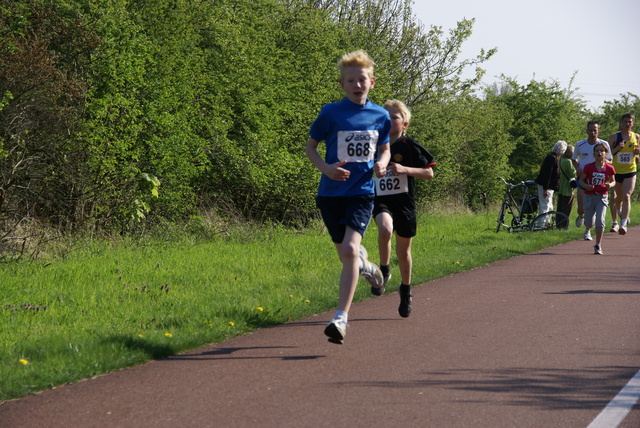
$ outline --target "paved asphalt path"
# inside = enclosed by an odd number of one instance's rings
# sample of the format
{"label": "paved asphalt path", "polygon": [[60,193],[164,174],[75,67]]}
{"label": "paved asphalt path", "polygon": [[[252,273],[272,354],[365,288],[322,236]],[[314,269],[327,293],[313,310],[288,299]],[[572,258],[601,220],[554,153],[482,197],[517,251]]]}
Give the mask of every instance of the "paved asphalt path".
{"label": "paved asphalt path", "polygon": [[[352,306],[345,345],[327,343],[322,331],[333,313],[325,313],[171,357],[0,404],[0,427],[387,427],[587,427],[640,370],[640,227],[635,227],[625,236],[605,233],[602,256],[593,255],[592,242],[576,241],[496,263],[414,287],[413,315],[404,320],[397,315],[398,296],[396,291]],[[623,428],[640,428],[640,404],[636,403],[619,426]]]}

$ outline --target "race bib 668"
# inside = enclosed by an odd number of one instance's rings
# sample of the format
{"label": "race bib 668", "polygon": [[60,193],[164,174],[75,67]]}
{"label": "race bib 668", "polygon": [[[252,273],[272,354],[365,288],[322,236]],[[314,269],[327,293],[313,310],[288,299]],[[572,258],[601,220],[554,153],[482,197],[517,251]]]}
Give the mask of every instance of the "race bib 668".
{"label": "race bib 668", "polygon": [[342,161],[353,162],[368,162],[374,159],[377,144],[379,135],[377,130],[367,130],[365,131],[339,131],[337,141],[338,159]]}

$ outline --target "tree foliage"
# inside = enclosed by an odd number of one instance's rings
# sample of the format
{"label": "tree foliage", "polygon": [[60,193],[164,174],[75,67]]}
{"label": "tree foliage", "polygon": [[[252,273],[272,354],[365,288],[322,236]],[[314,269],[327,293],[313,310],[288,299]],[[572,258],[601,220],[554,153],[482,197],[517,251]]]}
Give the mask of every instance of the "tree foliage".
{"label": "tree foliage", "polygon": [[74,217],[74,197],[76,189],[73,178],[79,165],[70,137],[76,133],[83,113],[86,96],[86,85],[82,75],[90,60],[89,56],[99,43],[98,38],[80,17],[63,9],[35,2],[10,3],[0,10],[0,92],[2,99],[0,114],[0,187],[5,204],[4,211],[18,216],[47,217],[50,221],[61,222]]}
{"label": "tree foliage", "polygon": [[[309,0],[310,3],[328,12],[330,17],[345,28],[345,45],[347,49],[365,49],[374,57],[378,65],[376,77],[385,83],[384,92],[404,101],[408,106],[444,101],[449,97],[461,94],[477,85],[484,72],[478,65],[488,60],[495,54],[496,49],[483,50],[472,59],[459,60],[463,43],[471,36],[474,20],[462,19],[446,36],[442,27],[434,26],[428,29],[417,20],[411,9],[412,0],[378,0],[362,1],[340,0]],[[462,78],[463,72],[470,68],[474,68],[473,78]]]}
{"label": "tree foliage", "polygon": [[[446,33],[441,27],[425,28],[412,13],[412,0],[119,0],[17,0],[0,5],[0,220],[40,219],[60,227],[131,231],[157,220],[180,221],[205,210],[214,210],[221,216],[238,214],[248,219],[302,225],[317,214],[313,203],[319,174],[303,154],[309,127],[322,105],[342,98],[336,62],[344,52],[365,48],[376,61],[377,84],[370,97],[379,104],[390,98],[402,99],[414,113],[409,133],[437,156],[436,178],[418,188],[422,201],[453,200],[473,208],[490,205],[501,193],[494,177],[531,178],[556,139],[573,142],[582,137],[588,113],[572,91],[553,83],[533,81],[523,86],[508,78],[481,97],[474,95],[482,75],[481,63],[490,60],[496,49],[483,50],[468,59],[462,59],[462,46],[471,34],[474,21],[464,19]],[[620,115],[620,110],[637,110],[639,98],[631,94],[605,105],[601,120]]]}
{"label": "tree foliage", "polygon": [[425,198],[433,201],[440,200],[451,201],[474,208],[479,208],[485,206],[498,197],[501,190],[496,184],[496,177],[502,176],[508,177],[512,174],[508,159],[514,148],[514,144],[507,131],[511,124],[512,119],[504,105],[494,101],[483,101],[475,97],[468,95],[449,102],[427,105],[414,109],[416,116],[408,130],[408,134],[420,136],[419,140],[435,157],[437,162],[435,179],[426,185]]}
{"label": "tree foliage", "polygon": [[554,144],[559,140],[563,140],[570,144],[584,138],[585,121],[584,104],[573,92],[570,88],[561,88],[558,82],[532,81],[525,85],[521,85],[511,78],[503,77],[503,86],[497,91],[495,86],[487,92],[487,99],[503,104],[509,112],[513,119],[508,131],[515,145],[514,149],[509,156],[509,163],[513,171],[513,178],[517,180],[530,180],[536,177],[543,159],[551,150]]}
{"label": "tree foliage", "polygon": [[609,135],[618,132],[621,118],[624,114],[629,112],[637,114],[640,112],[640,97],[631,93],[626,93],[624,94],[620,94],[620,98],[612,101],[605,101],[603,106],[600,111],[593,116],[593,120],[597,120],[600,125],[601,133],[600,138],[607,139]]}

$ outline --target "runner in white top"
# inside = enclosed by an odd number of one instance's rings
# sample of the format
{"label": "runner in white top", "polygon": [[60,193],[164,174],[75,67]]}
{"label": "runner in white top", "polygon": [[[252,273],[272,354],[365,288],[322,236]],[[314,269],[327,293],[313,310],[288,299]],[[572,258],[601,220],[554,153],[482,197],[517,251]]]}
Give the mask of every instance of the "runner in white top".
{"label": "runner in white top", "polygon": [[[576,171],[577,178],[581,176],[584,166],[595,161],[593,150],[596,143],[604,144],[607,148],[607,161],[611,163],[611,150],[607,141],[602,140],[598,138],[600,131],[600,127],[598,121],[589,121],[587,124],[587,138],[576,143],[574,148],[573,161]],[[577,227],[582,227],[584,223],[584,190],[578,183],[577,194],[577,205],[578,216],[575,223]],[[585,240],[591,240],[589,236],[585,232]]]}

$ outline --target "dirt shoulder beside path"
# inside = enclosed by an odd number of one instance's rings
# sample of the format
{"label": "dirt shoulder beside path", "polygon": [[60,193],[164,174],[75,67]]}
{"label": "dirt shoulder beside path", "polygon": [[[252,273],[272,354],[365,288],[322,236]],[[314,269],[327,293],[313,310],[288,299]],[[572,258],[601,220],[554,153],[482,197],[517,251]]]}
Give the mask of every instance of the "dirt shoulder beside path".
{"label": "dirt shoulder beside path", "polygon": [[[325,313],[157,361],[0,404],[0,427],[243,427],[252,426],[307,427],[330,426],[378,427],[586,427],[640,369],[640,227],[633,227],[626,236],[605,234],[602,256],[593,255],[593,243],[580,240],[492,264],[415,287],[413,314],[405,320],[397,315],[398,297],[396,292],[353,305],[345,345],[328,344],[322,332],[332,313]],[[620,426],[626,428],[640,426],[640,411],[638,403]]]}

